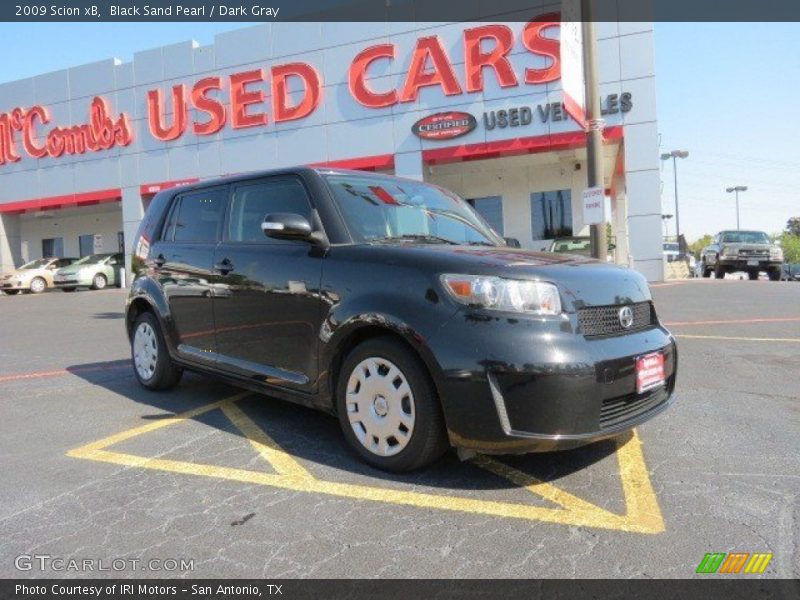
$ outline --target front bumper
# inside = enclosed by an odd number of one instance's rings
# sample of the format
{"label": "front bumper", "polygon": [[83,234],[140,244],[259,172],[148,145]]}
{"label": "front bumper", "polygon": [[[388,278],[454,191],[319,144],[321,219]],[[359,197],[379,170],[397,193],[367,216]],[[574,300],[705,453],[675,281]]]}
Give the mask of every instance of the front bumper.
{"label": "front bumper", "polygon": [[[677,349],[673,337],[661,325],[624,335],[588,339],[579,333],[574,315],[562,320],[499,317],[484,315],[479,319],[465,310],[446,324],[430,345],[444,370],[438,384],[450,439],[454,446],[486,453],[522,453],[568,449],[619,435],[661,413],[673,402],[677,368]],[[636,357],[659,351],[664,354],[665,384],[651,391],[636,394]]]}
{"label": "front bumper", "polygon": [[719,257],[719,265],[723,267],[733,269],[745,271],[756,268],[760,270],[781,269],[783,262],[779,261],[761,258],[749,258],[751,259],[736,257]]}
{"label": "front bumper", "polygon": [[66,279],[57,278],[59,277],[54,278],[54,286],[58,288],[65,287],[92,286],[92,277],[82,277],[75,275],[71,275]]}

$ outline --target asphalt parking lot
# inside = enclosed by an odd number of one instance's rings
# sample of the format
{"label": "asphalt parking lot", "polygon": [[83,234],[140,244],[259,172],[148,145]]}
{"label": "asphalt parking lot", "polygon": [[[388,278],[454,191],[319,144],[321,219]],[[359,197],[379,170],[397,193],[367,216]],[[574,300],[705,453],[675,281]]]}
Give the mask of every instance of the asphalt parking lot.
{"label": "asphalt parking lot", "polygon": [[[764,575],[727,575],[731,577],[800,577],[800,283],[692,280],[662,284],[653,289],[659,314],[679,339],[678,401],[670,410],[621,440],[556,454],[476,459],[462,464],[453,453],[426,471],[394,477],[365,466],[348,451],[334,418],[188,374],[173,392],[153,393],[139,388],[128,362],[129,351],[123,329],[123,290],[0,297],[0,403],[3,415],[0,440],[0,577],[84,576],[191,577],[477,577],[691,577],[707,552],[773,553]],[[168,572],[128,564],[120,571],[80,572],[17,568],[19,555],[76,559],[191,560],[193,568]]]}

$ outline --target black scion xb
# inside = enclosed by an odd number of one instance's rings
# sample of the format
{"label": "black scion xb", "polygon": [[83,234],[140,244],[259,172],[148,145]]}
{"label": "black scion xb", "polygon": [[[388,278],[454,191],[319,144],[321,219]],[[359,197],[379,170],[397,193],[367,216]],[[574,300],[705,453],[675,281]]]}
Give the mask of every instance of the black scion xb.
{"label": "black scion xb", "polygon": [[421,182],[362,172],[301,167],[226,178],[160,192],[151,202],[134,243],[134,279],[126,306],[135,375],[144,387],[158,391],[176,385],[184,369],[212,374],[240,386],[337,414],[346,440],[365,461],[389,471],[405,471],[428,465],[453,445],[463,453],[517,453],[566,449],[621,434],[664,410],[673,400],[677,359],[675,340],[658,320],[646,280],[635,271],[577,256],[533,252],[509,247],[463,200],[447,190]]}

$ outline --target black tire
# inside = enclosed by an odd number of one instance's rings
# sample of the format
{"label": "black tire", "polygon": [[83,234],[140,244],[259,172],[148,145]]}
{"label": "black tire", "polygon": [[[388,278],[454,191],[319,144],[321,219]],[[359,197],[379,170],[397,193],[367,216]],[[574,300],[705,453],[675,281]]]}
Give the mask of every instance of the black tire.
{"label": "black tire", "polygon": [[107,279],[105,275],[99,273],[94,276],[92,280],[92,284],[91,288],[95,290],[99,290],[104,289],[107,285]]}
{"label": "black tire", "polygon": [[5,293],[9,295],[17,295],[20,291],[21,290],[13,289],[8,289],[10,290],[5,290]]}
{"label": "black tire", "polygon": [[[177,385],[182,376],[183,370],[175,365],[171,360],[158,320],[152,312],[144,312],[138,316],[132,328],[131,345],[131,355],[134,374],[141,385],[150,390],[167,390]],[[136,365],[136,358],[135,343],[137,331],[144,324],[148,325],[154,333],[156,348],[156,354],[155,367],[150,377],[143,377]]]}
{"label": "black tire", "polygon": [[[424,364],[409,348],[391,337],[381,337],[366,341],[351,351],[340,368],[336,392],[336,402],[339,421],[345,438],[349,444],[364,461],[380,469],[391,472],[406,472],[429,465],[441,457],[448,448],[444,419],[439,398],[432,380]],[[349,420],[346,400],[348,381],[355,368],[363,361],[372,357],[385,359],[394,364],[405,378],[413,396],[414,421],[411,436],[402,450],[391,456],[382,456],[371,451],[360,442]]]}
{"label": "black tire", "polygon": [[74,287],[62,287],[64,288],[60,288],[65,292],[69,293],[72,292],[73,292],[77,289]]}
{"label": "black tire", "polygon": [[725,269],[717,265],[714,269],[715,278],[718,279],[724,279],[724,278],[726,271]]}
{"label": "black tire", "polygon": [[750,271],[752,272],[748,272],[748,277],[750,281],[758,280],[759,276],[759,274],[758,272],[754,272]]}
{"label": "black tire", "polygon": [[769,271],[768,270],[768,274],[770,281],[780,281],[782,277],[782,271],[779,267],[778,269],[773,269]]}
{"label": "black tire", "polygon": [[712,269],[703,265],[702,270],[702,277],[705,278],[709,278],[712,272]]}

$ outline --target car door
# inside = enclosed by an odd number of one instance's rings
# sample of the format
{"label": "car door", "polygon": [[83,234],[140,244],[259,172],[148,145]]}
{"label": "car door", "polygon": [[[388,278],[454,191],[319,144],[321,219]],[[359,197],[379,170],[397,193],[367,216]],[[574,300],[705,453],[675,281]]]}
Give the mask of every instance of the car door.
{"label": "car door", "polygon": [[215,274],[213,270],[214,249],[220,238],[227,200],[227,185],[180,194],[174,198],[160,239],[152,245],[150,254],[153,267],[169,306],[172,324],[172,334],[179,354],[182,358],[205,364],[214,364],[216,350],[211,290]]}
{"label": "car door", "polygon": [[269,383],[305,390],[313,389],[317,376],[318,336],[322,311],[319,291],[322,271],[322,256],[318,249],[306,242],[277,240],[265,236],[261,228],[265,215],[273,213],[297,213],[312,221],[312,201],[301,179],[295,176],[276,176],[233,185],[223,240],[215,252],[215,267],[218,273],[212,296],[213,300],[219,366],[238,375],[253,377]]}

